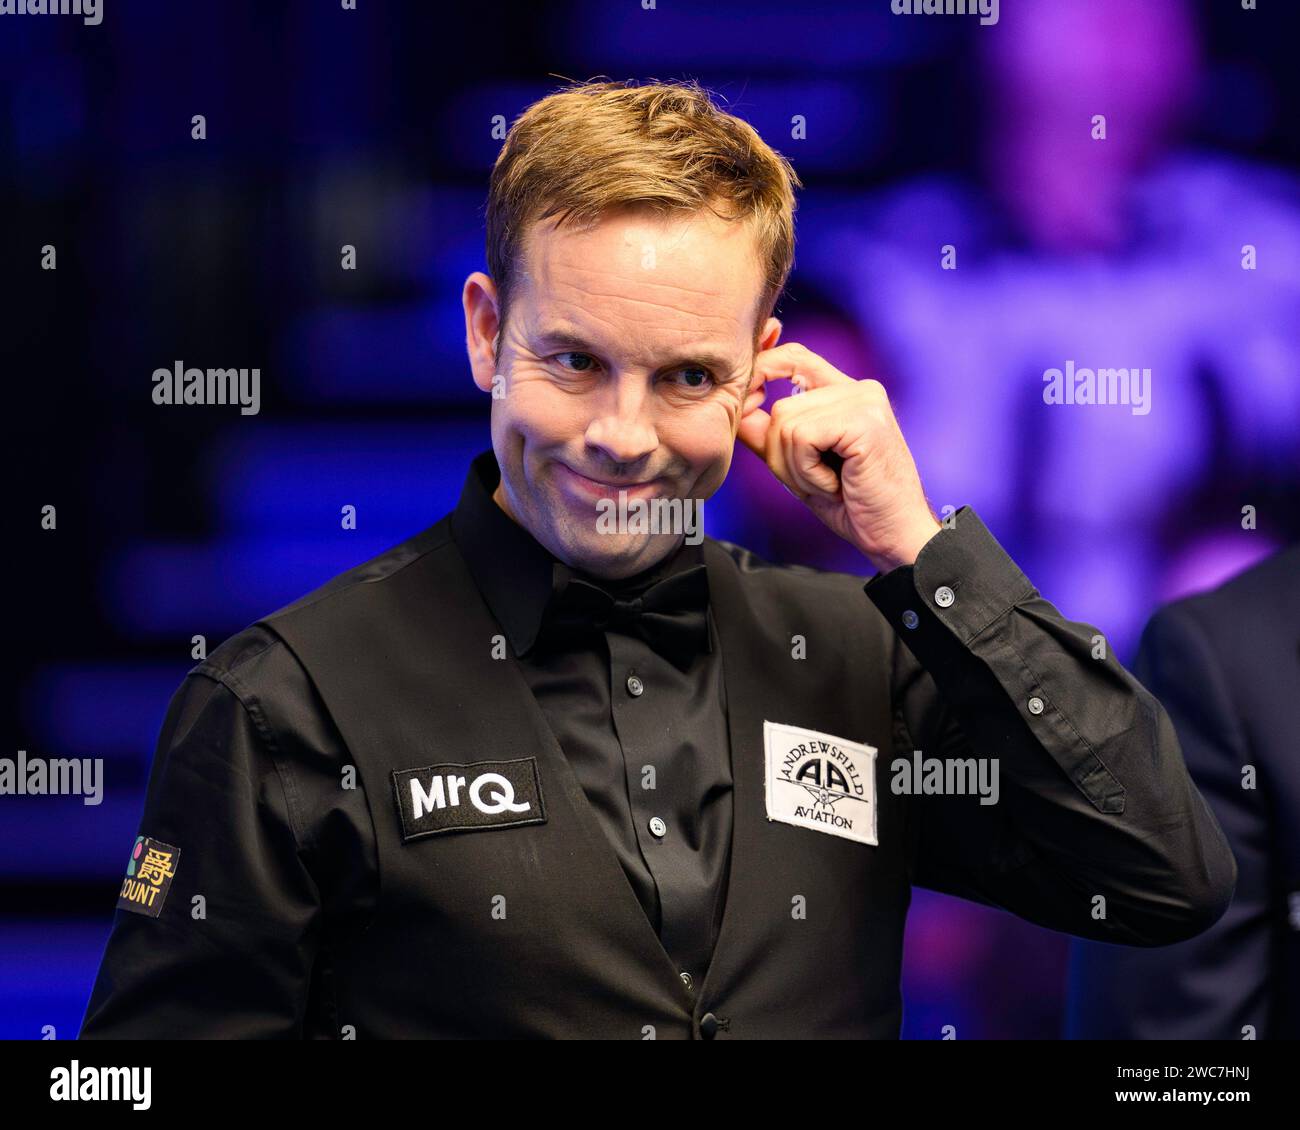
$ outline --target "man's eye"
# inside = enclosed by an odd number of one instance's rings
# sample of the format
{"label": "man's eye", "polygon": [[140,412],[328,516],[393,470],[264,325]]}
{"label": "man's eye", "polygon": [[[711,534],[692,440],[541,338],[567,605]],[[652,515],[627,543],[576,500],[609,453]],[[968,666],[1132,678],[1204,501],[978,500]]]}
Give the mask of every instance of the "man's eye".
{"label": "man's eye", "polygon": [[[555,355],[557,360],[568,357],[578,359],[587,363],[575,365],[570,371],[579,372],[588,372],[595,367],[595,359],[588,354],[574,351],[569,351]],[[564,364],[562,360],[560,364]]]}
{"label": "man's eye", "polygon": [[677,371],[684,379],[680,382],[686,389],[707,389],[715,382],[709,370],[699,367],[688,367]]}

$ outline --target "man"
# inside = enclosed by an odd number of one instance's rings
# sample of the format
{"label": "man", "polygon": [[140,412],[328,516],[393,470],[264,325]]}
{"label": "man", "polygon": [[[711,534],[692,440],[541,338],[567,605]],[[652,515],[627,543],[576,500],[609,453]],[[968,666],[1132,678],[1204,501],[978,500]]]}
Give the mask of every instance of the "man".
{"label": "man", "polygon": [[[1092,659],[1094,629],[1060,618],[967,507],[940,528],[883,390],[788,342],[772,313],[793,262],[794,171],[743,122],[718,110],[694,84],[578,84],[540,101],[515,122],[492,174],[487,214],[489,271],[468,277],[462,296],[473,379],[492,399],[492,449],[473,461],[457,509],[426,531],[235,636],[192,671],[165,720],[138,842],[149,876],[129,875],[81,1035],[381,1037],[898,1037],[903,926],[913,882],[999,906],[1056,929],[1133,945],[1167,945],[1207,928],[1231,897],[1236,867],[1212,816],[1187,778],[1172,729],[1156,701],[1112,659]],[[880,574],[864,587],[861,577],[765,563],[737,545],[696,537],[685,515],[723,484],[737,437]],[[633,509],[676,501],[674,529],[633,520]],[[784,378],[806,390],[765,410],[766,382]]]}
{"label": "man", "polygon": [[1219,922],[1199,936],[1158,952],[1076,942],[1071,951],[1071,997],[1067,1028],[1071,1036],[1094,1039],[1294,1039],[1300,1036],[1300,833],[1294,815],[1300,808],[1300,758],[1291,717],[1300,687],[1300,545],[1272,555],[1216,589],[1180,600],[1158,611],[1147,626],[1134,667],[1143,682],[1159,695],[1175,724],[1190,772],[1224,828],[1241,872],[1234,899]]}

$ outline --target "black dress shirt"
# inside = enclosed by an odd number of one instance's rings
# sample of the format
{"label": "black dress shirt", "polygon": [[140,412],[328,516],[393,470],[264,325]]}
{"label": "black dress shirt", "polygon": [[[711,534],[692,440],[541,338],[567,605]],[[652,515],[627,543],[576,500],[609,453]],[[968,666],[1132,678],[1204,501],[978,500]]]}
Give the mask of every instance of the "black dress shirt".
{"label": "black dress shirt", "polygon": [[485,452],[474,460],[452,522],[453,535],[489,608],[499,622],[556,739],[575,772],[636,895],[689,989],[703,981],[721,920],[732,826],[732,773],[719,647],[711,624],[703,648],[679,666],[639,637],[611,628],[579,634],[548,631],[547,611],[562,600],[574,575],[619,598],[631,598],[662,579],[703,564],[702,546],[685,543],[650,570],[617,582],[600,580],[562,564],[492,500],[500,475],[493,453]]}

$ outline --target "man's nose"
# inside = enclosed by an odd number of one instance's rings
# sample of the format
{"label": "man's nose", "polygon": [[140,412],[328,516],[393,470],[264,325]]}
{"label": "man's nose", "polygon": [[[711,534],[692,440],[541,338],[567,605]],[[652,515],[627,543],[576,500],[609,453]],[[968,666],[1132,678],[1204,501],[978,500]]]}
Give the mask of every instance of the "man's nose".
{"label": "man's nose", "polygon": [[645,378],[627,374],[617,374],[597,393],[598,405],[584,436],[588,444],[601,450],[609,461],[619,464],[631,464],[652,452],[658,445],[657,435],[651,416],[651,399]]}

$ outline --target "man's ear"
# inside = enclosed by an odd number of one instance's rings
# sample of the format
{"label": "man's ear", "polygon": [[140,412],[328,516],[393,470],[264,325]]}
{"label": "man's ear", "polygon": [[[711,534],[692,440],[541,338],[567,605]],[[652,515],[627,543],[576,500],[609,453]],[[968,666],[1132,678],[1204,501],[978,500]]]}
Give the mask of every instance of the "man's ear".
{"label": "man's ear", "polygon": [[500,331],[497,289],[493,280],[484,272],[474,272],[466,279],[462,296],[466,327],[466,344],[474,382],[482,391],[491,392],[496,371],[496,347]]}
{"label": "man's ear", "polygon": [[[742,418],[762,405],[766,397],[765,380],[756,369],[752,372],[742,411]],[[757,351],[761,352],[775,347],[783,328],[782,323],[774,317],[770,317],[765,324],[757,341]]]}

